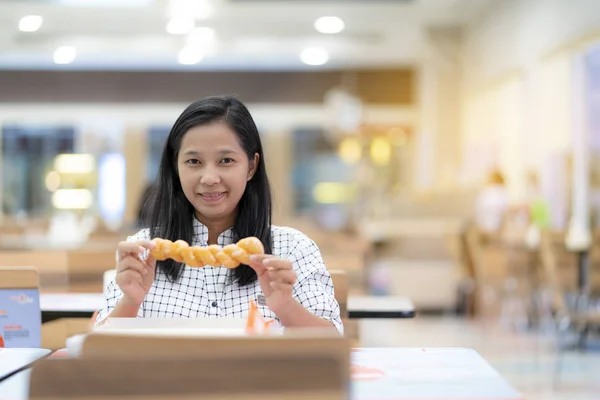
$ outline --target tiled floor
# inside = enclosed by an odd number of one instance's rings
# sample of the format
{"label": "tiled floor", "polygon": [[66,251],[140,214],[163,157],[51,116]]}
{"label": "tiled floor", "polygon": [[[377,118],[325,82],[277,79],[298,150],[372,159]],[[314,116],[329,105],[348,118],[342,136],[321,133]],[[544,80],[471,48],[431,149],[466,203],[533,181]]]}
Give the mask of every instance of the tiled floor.
{"label": "tiled floor", "polygon": [[400,320],[364,320],[360,322],[360,345],[366,347],[429,346],[451,346],[472,348],[479,352],[506,380],[528,400],[567,400],[600,399],[600,347],[585,352],[567,351],[563,359],[561,372],[557,381],[553,380],[557,359],[555,342],[552,335],[531,332],[519,333],[492,324],[466,320],[455,317],[428,317],[420,316],[414,319]]}

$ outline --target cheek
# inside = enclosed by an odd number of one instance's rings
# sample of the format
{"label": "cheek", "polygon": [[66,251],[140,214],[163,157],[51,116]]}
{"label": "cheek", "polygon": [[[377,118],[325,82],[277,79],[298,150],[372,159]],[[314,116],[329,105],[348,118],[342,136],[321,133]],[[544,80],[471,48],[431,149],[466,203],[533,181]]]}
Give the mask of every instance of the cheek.
{"label": "cheek", "polygon": [[185,172],[179,174],[180,183],[185,194],[186,193],[194,190],[194,182],[193,175]]}
{"label": "cheek", "polygon": [[229,177],[229,181],[230,189],[236,193],[240,196],[242,195],[245,190],[247,182],[247,179],[246,174],[240,174],[239,172],[234,175]]}

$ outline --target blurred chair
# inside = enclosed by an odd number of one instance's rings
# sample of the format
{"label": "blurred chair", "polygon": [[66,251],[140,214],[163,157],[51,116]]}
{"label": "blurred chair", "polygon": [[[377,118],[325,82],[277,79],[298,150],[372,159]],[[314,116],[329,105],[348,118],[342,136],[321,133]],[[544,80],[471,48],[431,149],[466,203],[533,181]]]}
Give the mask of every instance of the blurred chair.
{"label": "blurred chair", "polygon": [[575,254],[567,250],[564,244],[564,234],[552,232],[544,232],[540,249],[543,268],[547,285],[552,291],[552,298],[553,312],[558,330],[559,347],[563,347],[561,342],[561,335],[565,333],[572,327],[579,333],[578,346],[583,347],[587,333],[591,327],[600,326],[600,311],[596,303],[600,298],[600,266],[591,261],[600,248],[597,244],[590,250],[590,263],[589,267],[590,279],[590,288],[581,292],[578,287],[578,266]]}
{"label": "blurred chair", "polygon": [[[578,267],[576,255],[565,248],[565,233],[549,232],[543,232],[540,252],[546,283],[552,291],[552,305],[555,325],[556,339],[558,354],[555,366],[553,385],[557,384],[560,376],[565,350],[572,348],[584,349],[587,336],[591,329],[600,327],[600,310],[599,306],[600,280],[600,265],[590,261],[590,286],[589,292],[581,292],[578,287]],[[591,250],[590,260],[600,251],[600,247],[596,241]],[[576,342],[568,343],[568,337],[573,330],[576,335]]]}
{"label": "blurred chair", "polygon": [[287,223],[289,226],[293,226],[299,229],[312,239],[318,245],[326,266],[329,269],[343,270],[347,272],[349,290],[364,293],[366,286],[366,270],[365,265],[372,250],[372,243],[366,238],[357,233],[333,232],[324,230],[305,220],[294,220]]}
{"label": "blurred chair", "polygon": [[114,269],[106,270],[103,274],[103,288],[106,289],[110,283],[112,281],[116,279],[116,268],[112,268]]}
{"label": "blurred chair", "polygon": [[346,272],[341,270],[330,270],[328,271],[331,276],[334,287],[335,297],[336,300],[340,306],[340,313],[342,317],[347,319],[348,317],[347,303],[348,299],[348,278]]}
{"label": "blurred chair", "polygon": [[72,336],[89,332],[92,328],[92,322],[86,318],[59,318],[42,324],[41,332],[42,342],[42,348],[49,349],[54,351],[66,348],[66,340]]}
{"label": "blurred chair", "polygon": [[367,292],[373,294],[387,294],[408,297],[422,310],[432,310],[444,312],[455,309],[457,298],[457,287],[459,279],[447,240],[460,230],[462,221],[456,218],[405,216],[361,223],[361,232],[372,241],[373,249],[367,264],[368,285]]}
{"label": "blurred chair", "polygon": [[354,344],[358,344],[360,340],[359,328],[358,321],[349,319],[349,315],[347,306],[348,300],[348,278],[345,271],[337,270],[329,270],[333,282],[335,294],[335,298],[340,307],[340,313],[344,327],[344,336],[352,340]]}
{"label": "blurred chair", "polygon": [[0,266],[0,289],[39,289],[40,280],[38,271],[33,267],[4,267]]}
{"label": "blurred chair", "polygon": [[471,317],[475,315],[475,273],[472,256],[469,251],[468,238],[467,240],[468,230],[464,229],[450,236],[448,240],[448,246],[454,262],[456,272],[459,278],[458,287],[457,312],[460,315],[465,315]]}
{"label": "blurred chair", "polygon": [[145,336],[102,334],[91,334],[85,341],[81,358],[47,360],[33,367],[30,384],[30,399],[98,398],[113,399],[128,399],[155,398],[182,399],[201,398],[206,400],[227,399],[308,399],[313,400],[344,399],[348,397],[350,348],[347,340],[338,336],[297,331],[282,336],[220,337]]}
{"label": "blurred chair", "polygon": [[531,300],[532,292],[529,277],[529,270],[531,266],[526,265],[522,262],[518,262],[510,256],[514,249],[514,244],[507,245],[500,234],[483,233],[475,227],[470,227],[467,233],[467,244],[473,267],[476,286],[476,315],[487,317],[499,317],[501,322],[509,323],[514,327],[526,327],[529,323],[529,315],[531,311]]}
{"label": "blurred chair", "polygon": [[83,249],[72,250],[67,253],[69,274],[69,290],[72,292],[103,292],[104,286],[104,272],[115,267],[116,263],[115,247],[111,246],[105,248],[93,249],[81,248]]}
{"label": "blurred chair", "polygon": [[64,251],[49,250],[51,251],[0,251],[0,267],[33,267],[38,271],[40,279],[40,288],[42,292],[63,292],[68,290],[69,284],[69,277],[67,253]]}

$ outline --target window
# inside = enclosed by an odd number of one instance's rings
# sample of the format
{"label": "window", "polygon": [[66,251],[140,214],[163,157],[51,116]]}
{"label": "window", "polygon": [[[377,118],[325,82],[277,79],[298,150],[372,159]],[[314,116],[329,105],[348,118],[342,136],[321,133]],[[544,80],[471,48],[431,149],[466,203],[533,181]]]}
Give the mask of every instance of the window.
{"label": "window", "polygon": [[29,216],[38,216],[46,214],[51,208],[51,192],[46,188],[45,180],[48,173],[51,169],[54,158],[59,154],[74,153],[75,131],[73,127],[65,126],[39,126],[17,125],[4,125],[2,129],[2,208],[4,213],[10,215],[25,213]]}

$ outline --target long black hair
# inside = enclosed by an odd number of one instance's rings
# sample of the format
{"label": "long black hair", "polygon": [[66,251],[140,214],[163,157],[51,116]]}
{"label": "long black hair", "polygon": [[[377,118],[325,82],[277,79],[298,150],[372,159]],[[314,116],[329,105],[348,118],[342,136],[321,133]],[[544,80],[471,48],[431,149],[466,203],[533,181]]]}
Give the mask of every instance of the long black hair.
{"label": "long black hair", "polygon": [[[272,244],[271,225],[272,207],[271,192],[265,166],[263,150],[258,130],[250,113],[243,103],[232,97],[221,96],[205,98],[190,104],[177,119],[169,134],[162,156],[157,179],[153,192],[146,204],[146,222],[149,226],[151,237],[158,237],[171,240],[184,240],[191,244],[194,232],[193,228],[194,208],[185,196],[179,180],[177,161],[183,136],[192,128],[221,121],[229,126],[237,135],[239,141],[249,160],[253,160],[255,153],[259,155],[258,165],[239,202],[232,230],[235,241],[245,237],[254,236],[260,239],[264,246],[267,254],[272,254]],[[164,273],[172,282],[178,280],[185,266],[171,259],[157,262],[157,269]],[[241,265],[233,272],[233,280],[242,286],[255,282],[257,278],[255,271],[247,265]]]}

